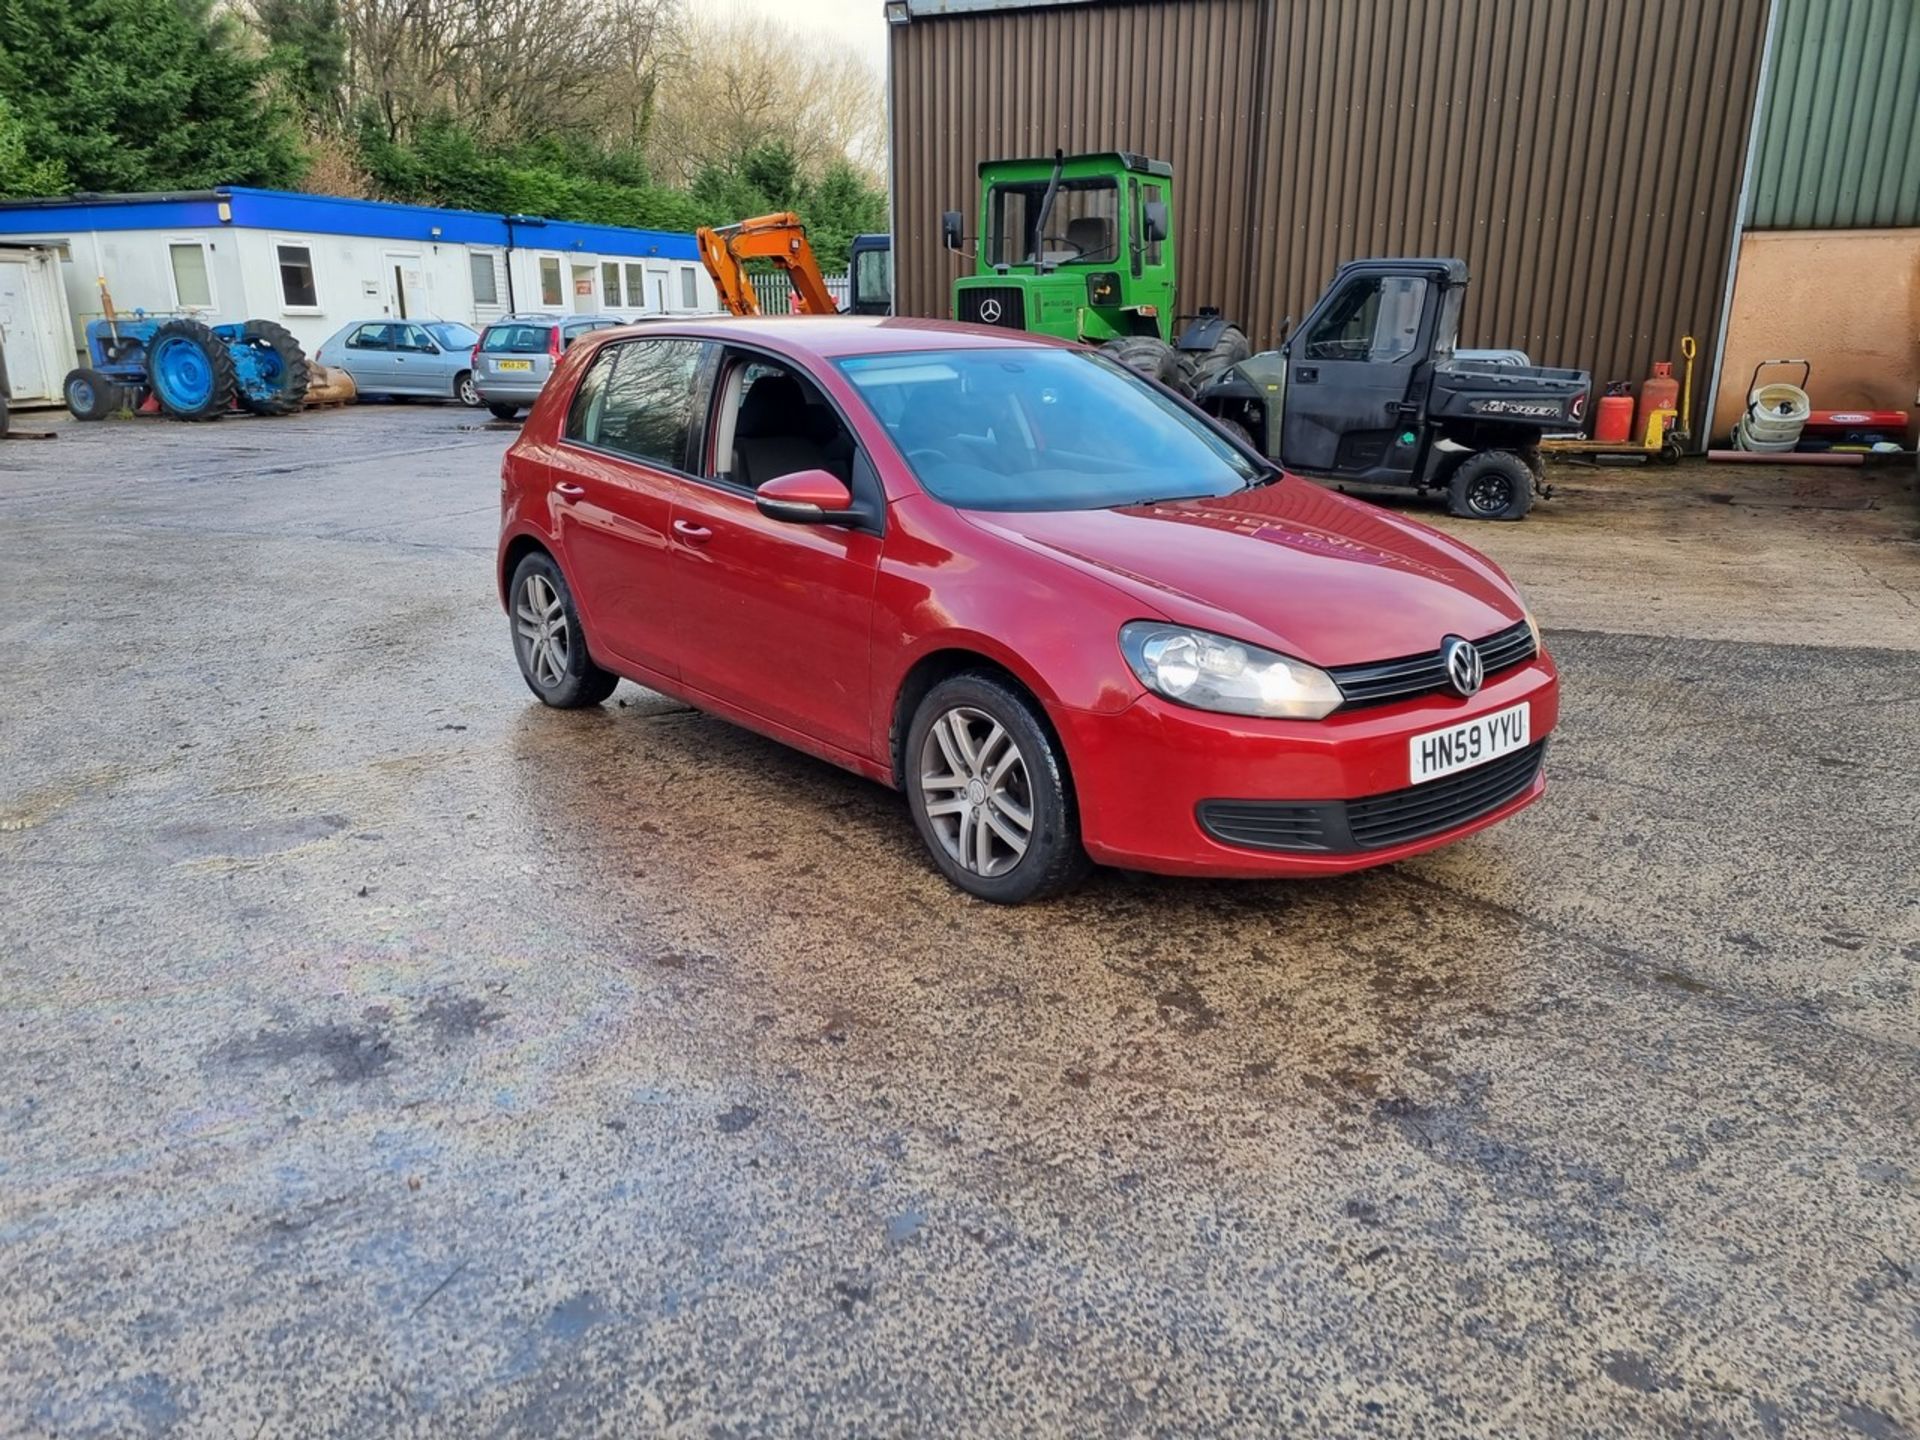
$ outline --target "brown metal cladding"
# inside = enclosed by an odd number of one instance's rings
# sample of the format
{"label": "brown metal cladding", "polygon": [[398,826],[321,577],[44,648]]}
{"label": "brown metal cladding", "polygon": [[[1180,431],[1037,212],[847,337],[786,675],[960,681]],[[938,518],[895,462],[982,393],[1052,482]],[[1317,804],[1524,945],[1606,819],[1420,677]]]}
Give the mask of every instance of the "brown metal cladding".
{"label": "brown metal cladding", "polygon": [[1182,310],[1213,303],[1246,324],[1257,346],[1276,342],[1285,316],[1301,317],[1341,261],[1370,254],[1460,255],[1473,273],[1462,344],[1526,348],[1538,362],[1587,367],[1598,381],[1644,376],[1653,360],[1675,358],[1683,330],[1712,354],[1769,0],[1125,0],[1111,3],[917,17],[891,31],[898,299],[904,313],[947,314],[949,285],[962,263],[940,248],[938,216],[948,206],[976,214],[975,166],[986,158],[1124,148],[1173,162]]}

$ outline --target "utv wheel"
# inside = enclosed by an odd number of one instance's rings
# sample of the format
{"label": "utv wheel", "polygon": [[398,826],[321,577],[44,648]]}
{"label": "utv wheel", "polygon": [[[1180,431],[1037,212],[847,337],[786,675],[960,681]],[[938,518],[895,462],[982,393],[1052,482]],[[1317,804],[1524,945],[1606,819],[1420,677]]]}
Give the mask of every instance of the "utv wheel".
{"label": "utv wheel", "polygon": [[512,421],[518,418],[520,409],[518,405],[501,402],[488,403],[487,409],[494,418],[504,421]]}
{"label": "utv wheel", "polygon": [[1193,356],[1190,394],[1199,394],[1209,385],[1250,356],[1251,348],[1245,333],[1238,327],[1229,325],[1224,328],[1209,349]]}
{"label": "utv wheel", "polygon": [[1183,395],[1191,393],[1183,383],[1184,377],[1180,354],[1174,347],[1154,336],[1127,336],[1105,342],[1100,349],[1113,359]]}
{"label": "utv wheel", "polygon": [[455,378],[453,393],[458,403],[467,408],[478,408],[482,403],[473,379],[471,371],[462,371]]}
{"label": "utv wheel", "polygon": [[514,570],[508,593],[514,651],[524,679],[537,698],[550,707],[563,709],[593,707],[607,699],[618,685],[618,677],[595,664],[588,651],[569,587],[554,560],[538,551],[525,557]]}
{"label": "utv wheel", "polygon": [[79,368],[70,372],[63,383],[63,397],[68,410],[79,421],[96,421],[106,418],[118,410],[121,397],[120,386],[108,377],[91,368]]}
{"label": "utv wheel", "polygon": [[1513,451],[1477,451],[1456,468],[1448,487],[1450,513],[1460,517],[1491,520],[1519,520],[1527,514],[1531,506],[1535,481],[1534,472],[1523,458]]}
{"label": "utv wheel", "polygon": [[905,782],[913,818],[938,870],[961,889],[993,904],[1018,904],[1062,892],[1078,882],[1090,867],[1080,842],[1071,784],[1060,748],[1028,699],[996,676],[969,673],[940,682],[922,701],[909,727],[904,755]]}
{"label": "utv wheel", "polygon": [[161,407],[172,419],[196,421],[218,419],[232,408],[236,390],[235,366],[226,345],[209,327],[195,320],[181,319],[161,325],[147,345],[148,381]]}
{"label": "utv wheel", "polygon": [[311,365],[293,333],[273,321],[256,319],[245,322],[238,348],[244,352],[235,369],[248,368],[253,373],[237,376],[237,400],[242,408],[262,416],[287,416],[302,410],[311,380]]}
{"label": "utv wheel", "polygon": [[1259,448],[1250,430],[1238,420],[1215,415],[1212,420],[1216,427],[1258,454]]}

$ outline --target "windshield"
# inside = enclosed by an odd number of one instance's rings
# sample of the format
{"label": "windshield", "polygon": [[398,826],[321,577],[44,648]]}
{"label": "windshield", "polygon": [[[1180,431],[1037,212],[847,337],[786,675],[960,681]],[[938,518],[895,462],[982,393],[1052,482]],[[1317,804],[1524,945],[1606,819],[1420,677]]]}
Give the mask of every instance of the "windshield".
{"label": "windshield", "polygon": [[1200,418],[1123,366],[1089,351],[1011,347],[982,350],[945,350],[844,358],[836,363],[888,431],[925,489],[955,508],[1006,511],[1081,510],[1233,493],[1261,480],[1269,472]]}
{"label": "windshield", "polygon": [[488,353],[532,354],[544,353],[549,349],[554,327],[549,324],[504,323],[492,326],[485,333],[481,348]]}
{"label": "windshield", "polygon": [[444,350],[470,350],[479,339],[478,333],[466,325],[454,322],[428,324],[427,328],[435,340]]}
{"label": "windshield", "polygon": [[1112,178],[1062,180],[1049,210],[1045,205],[1048,181],[994,185],[991,190],[989,256],[993,264],[1041,263],[1046,265],[1114,263],[1118,258],[1118,187]]}

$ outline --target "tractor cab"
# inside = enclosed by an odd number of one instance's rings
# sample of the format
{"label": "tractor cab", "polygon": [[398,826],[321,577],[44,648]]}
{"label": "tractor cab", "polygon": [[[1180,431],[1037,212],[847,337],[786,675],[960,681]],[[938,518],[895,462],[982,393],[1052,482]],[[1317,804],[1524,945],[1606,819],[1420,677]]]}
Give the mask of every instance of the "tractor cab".
{"label": "tractor cab", "polygon": [[[954,281],[953,318],[1097,344],[1124,337],[1147,336],[1169,343],[1174,316],[1175,271],[1171,213],[1172,169],[1167,163],[1123,151],[1069,156],[1057,152],[1052,158],[984,161],[979,168],[980,194],[974,273]],[[952,209],[943,216],[943,234],[948,249],[963,248],[962,213]]]}

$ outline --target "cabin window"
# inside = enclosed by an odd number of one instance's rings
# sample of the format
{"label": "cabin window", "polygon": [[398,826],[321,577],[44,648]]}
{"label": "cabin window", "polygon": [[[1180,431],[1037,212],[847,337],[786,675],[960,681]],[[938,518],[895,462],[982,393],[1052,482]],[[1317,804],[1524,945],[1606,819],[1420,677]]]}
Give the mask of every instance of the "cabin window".
{"label": "cabin window", "polygon": [[211,309],[213,301],[205,246],[199,242],[178,242],[169,245],[176,304],[180,309]]}
{"label": "cabin window", "polygon": [[311,248],[305,245],[279,244],[275,246],[284,308],[289,309],[317,309],[319,305]]}

